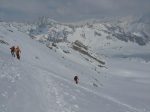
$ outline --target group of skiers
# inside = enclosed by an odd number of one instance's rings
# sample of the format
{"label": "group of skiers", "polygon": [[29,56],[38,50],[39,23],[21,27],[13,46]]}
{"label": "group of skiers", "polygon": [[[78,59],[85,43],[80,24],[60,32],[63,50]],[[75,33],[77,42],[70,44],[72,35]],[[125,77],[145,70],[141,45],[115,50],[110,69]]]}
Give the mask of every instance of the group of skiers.
{"label": "group of skiers", "polygon": [[15,57],[16,54],[17,59],[20,60],[20,55],[21,51],[18,45],[15,49],[15,46],[13,46],[10,48],[12,56]]}

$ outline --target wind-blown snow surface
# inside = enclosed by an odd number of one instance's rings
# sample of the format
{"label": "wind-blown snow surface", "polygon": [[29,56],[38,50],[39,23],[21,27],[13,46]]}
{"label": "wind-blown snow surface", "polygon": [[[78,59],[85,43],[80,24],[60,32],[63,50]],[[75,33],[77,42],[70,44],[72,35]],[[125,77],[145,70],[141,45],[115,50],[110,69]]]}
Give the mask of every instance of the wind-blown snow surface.
{"label": "wind-blown snow surface", "polygon": [[[119,58],[106,58],[107,65],[105,66],[109,69],[99,68],[93,63],[86,61],[79,53],[72,50],[71,54],[64,54],[59,50],[51,50],[44,45],[32,39],[26,34],[18,31],[17,29],[10,25],[5,23],[1,23],[0,28],[0,39],[8,43],[9,45],[0,43],[0,112],[150,112],[150,106],[149,108],[150,98],[149,94],[150,92],[150,69],[149,71],[150,64],[149,62],[145,63],[145,62],[133,60],[134,61],[126,60]],[[9,48],[13,45],[19,45],[22,51],[20,61],[10,55],[10,51]],[[80,82],[77,86],[73,81],[74,74],[79,74]]]}

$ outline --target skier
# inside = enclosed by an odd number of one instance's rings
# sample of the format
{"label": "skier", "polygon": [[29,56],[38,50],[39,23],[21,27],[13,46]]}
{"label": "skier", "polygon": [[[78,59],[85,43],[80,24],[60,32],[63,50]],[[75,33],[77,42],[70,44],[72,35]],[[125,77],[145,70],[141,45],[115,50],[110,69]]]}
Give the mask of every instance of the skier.
{"label": "skier", "polygon": [[21,51],[18,45],[15,50],[16,54],[18,60],[20,60],[20,55]]}
{"label": "skier", "polygon": [[15,57],[15,46],[13,46],[10,48],[12,56]]}
{"label": "skier", "polygon": [[75,75],[74,80],[77,85],[79,83],[79,79],[78,76],[76,76]]}

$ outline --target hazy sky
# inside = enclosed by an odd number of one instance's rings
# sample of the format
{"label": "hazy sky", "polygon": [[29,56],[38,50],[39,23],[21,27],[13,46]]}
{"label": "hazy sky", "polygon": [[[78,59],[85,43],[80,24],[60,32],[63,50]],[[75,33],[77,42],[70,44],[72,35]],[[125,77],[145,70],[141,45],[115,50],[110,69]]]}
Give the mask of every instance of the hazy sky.
{"label": "hazy sky", "polygon": [[70,21],[75,21],[87,19],[95,18],[97,19],[102,17],[117,16],[137,15],[146,14],[150,14],[150,0],[0,0],[0,18],[7,20],[14,20],[18,21],[29,20],[33,20],[39,17],[40,16],[48,16],[53,19],[60,21],[66,21],[64,22]]}

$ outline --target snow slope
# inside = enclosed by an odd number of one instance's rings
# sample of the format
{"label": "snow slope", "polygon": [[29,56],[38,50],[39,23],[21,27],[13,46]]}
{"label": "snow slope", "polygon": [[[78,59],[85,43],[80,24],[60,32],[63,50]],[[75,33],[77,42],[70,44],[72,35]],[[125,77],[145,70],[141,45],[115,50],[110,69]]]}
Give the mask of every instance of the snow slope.
{"label": "snow slope", "polygon": [[[149,101],[150,103],[149,91],[150,93],[150,78],[149,71],[150,64],[149,62],[124,60],[119,58],[107,58],[105,59],[107,63],[106,65],[108,69],[98,67],[93,60],[92,62],[86,60],[82,54],[73,50],[66,45],[60,44],[61,49],[53,49],[51,50],[43,44],[30,38],[26,33],[21,32],[15,27],[9,24],[5,23],[0,23],[0,40],[4,40],[2,41],[9,43],[7,44],[0,42],[0,112],[150,112]],[[9,48],[13,45],[19,45],[22,51],[20,61],[10,55],[10,51]],[[73,80],[75,74],[79,74],[80,81],[79,85],[76,85]],[[69,49],[72,53],[67,54],[61,51],[64,49]]]}

